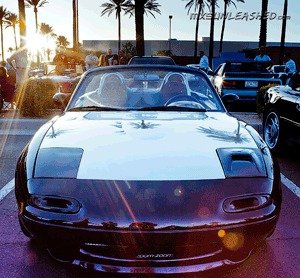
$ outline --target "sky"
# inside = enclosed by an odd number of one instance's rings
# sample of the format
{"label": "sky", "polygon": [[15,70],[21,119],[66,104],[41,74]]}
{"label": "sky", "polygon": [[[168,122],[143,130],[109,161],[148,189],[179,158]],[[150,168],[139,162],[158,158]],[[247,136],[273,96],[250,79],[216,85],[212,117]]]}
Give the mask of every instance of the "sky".
{"label": "sky", "polygon": [[[157,0],[160,5],[161,14],[155,13],[155,19],[150,14],[144,17],[144,30],[145,40],[169,40],[170,24],[169,15],[172,15],[171,24],[171,38],[179,40],[189,40],[194,41],[196,21],[190,18],[185,7],[187,0]],[[115,13],[109,16],[105,15],[101,17],[102,9],[101,4],[109,2],[109,0],[79,0],[79,41],[88,40],[118,40],[118,27]],[[231,14],[231,19],[226,21],[226,28],[224,36],[224,41],[258,41],[259,37],[260,20],[256,19],[249,20],[261,12],[261,4],[262,0],[245,0],[245,3],[235,1],[237,8],[231,5],[228,10]],[[38,10],[38,23],[45,23],[53,27],[55,34],[67,37],[72,47],[72,0],[48,0],[48,3]],[[269,15],[267,34],[267,42],[280,42],[282,21],[279,17],[282,15],[284,0],[269,0],[268,11],[273,14]],[[290,0],[288,7],[288,16],[291,18],[287,21],[286,42],[299,42],[299,32],[300,0]],[[121,19],[121,40],[135,40],[135,26],[134,17],[122,14]],[[209,37],[210,27],[210,22],[209,17],[207,14],[200,20],[198,37]],[[26,14],[27,34],[33,34],[35,30],[35,16],[32,8],[26,8]],[[15,47],[12,27],[4,30],[4,48]],[[18,14],[18,0],[0,0],[0,5],[12,12]],[[216,20],[215,25],[214,40],[220,40],[222,20]],[[217,15],[223,11],[223,0],[219,0],[219,8],[216,9]],[[209,9],[206,7],[204,12],[208,13]],[[17,39],[19,45],[19,33],[17,33]],[[248,21],[245,13],[248,13]],[[5,54],[7,59],[9,54]]]}

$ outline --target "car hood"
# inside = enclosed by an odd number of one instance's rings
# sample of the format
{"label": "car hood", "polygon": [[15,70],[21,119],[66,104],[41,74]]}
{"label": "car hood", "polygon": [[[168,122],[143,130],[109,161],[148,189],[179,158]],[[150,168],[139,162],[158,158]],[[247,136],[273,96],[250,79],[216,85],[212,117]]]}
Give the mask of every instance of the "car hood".
{"label": "car hood", "polygon": [[224,173],[216,149],[221,148],[258,148],[245,127],[246,124],[224,113],[216,112],[197,113],[183,112],[67,112],[58,119],[47,132],[39,149],[52,148],[77,148],[83,151],[76,178],[81,179],[108,180],[188,180],[225,179]]}

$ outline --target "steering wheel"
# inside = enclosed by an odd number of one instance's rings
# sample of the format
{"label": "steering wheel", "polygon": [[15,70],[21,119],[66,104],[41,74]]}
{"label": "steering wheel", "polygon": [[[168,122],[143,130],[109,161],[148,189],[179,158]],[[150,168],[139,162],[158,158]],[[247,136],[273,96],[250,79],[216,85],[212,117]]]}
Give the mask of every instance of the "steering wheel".
{"label": "steering wheel", "polygon": [[203,104],[198,101],[195,97],[187,95],[178,95],[171,98],[166,102],[164,106],[170,106],[172,103],[173,105],[177,102],[181,102],[185,101],[197,103],[198,108],[201,109],[206,109]]}

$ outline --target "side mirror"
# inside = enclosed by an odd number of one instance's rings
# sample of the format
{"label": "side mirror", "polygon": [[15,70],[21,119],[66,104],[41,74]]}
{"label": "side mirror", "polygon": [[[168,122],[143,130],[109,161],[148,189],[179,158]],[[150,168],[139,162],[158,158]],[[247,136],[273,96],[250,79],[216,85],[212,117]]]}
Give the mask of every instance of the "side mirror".
{"label": "side mirror", "polygon": [[227,94],[222,97],[223,102],[230,103],[234,102],[239,100],[239,97],[235,94]]}
{"label": "side mirror", "polygon": [[288,86],[292,88],[293,90],[297,90],[300,86],[300,73],[298,72],[297,72],[293,74],[290,79],[288,83]]}
{"label": "side mirror", "polygon": [[60,107],[62,111],[65,109],[70,99],[71,95],[69,92],[69,94],[67,93],[62,93],[58,92],[60,93],[56,93],[53,97],[54,104],[58,107]]}
{"label": "side mirror", "polygon": [[227,94],[223,96],[222,99],[223,102],[227,110],[229,111],[230,107],[230,104],[239,100],[239,97],[235,94]]}

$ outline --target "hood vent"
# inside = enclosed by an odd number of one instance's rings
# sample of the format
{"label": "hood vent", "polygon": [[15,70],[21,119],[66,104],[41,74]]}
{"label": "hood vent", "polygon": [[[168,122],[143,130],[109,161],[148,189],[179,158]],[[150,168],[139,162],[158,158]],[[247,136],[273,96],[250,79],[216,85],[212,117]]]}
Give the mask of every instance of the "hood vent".
{"label": "hood vent", "polygon": [[221,161],[226,177],[266,177],[266,172],[264,162],[260,150],[256,149],[246,149],[242,148],[242,149],[237,148],[227,149],[217,149],[217,152]]}

